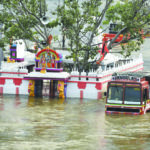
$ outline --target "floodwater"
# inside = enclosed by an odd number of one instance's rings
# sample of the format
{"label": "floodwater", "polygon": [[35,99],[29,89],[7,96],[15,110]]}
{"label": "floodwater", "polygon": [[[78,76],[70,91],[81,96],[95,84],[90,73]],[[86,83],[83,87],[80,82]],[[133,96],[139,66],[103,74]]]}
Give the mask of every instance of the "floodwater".
{"label": "floodwater", "polygon": [[[92,100],[83,99],[85,100],[73,99],[62,100],[56,99],[49,99],[48,97],[38,98],[31,97],[25,96],[21,96],[17,97],[13,95],[4,95],[0,97],[0,150],[150,150],[150,113],[143,115],[139,116],[125,115],[106,115],[104,111],[105,111],[105,99],[97,100],[91,99]],[[149,42],[150,40],[146,39],[145,44],[142,48],[145,64],[144,63],[145,70],[149,70],[149,59],[150,55]]]}
{"label": "floodwater", "polygon": [[105,115],[104,111],[104,107],[105,103],[104,100],[88,100],[68,99],[66,100],[50,99],[46,97],[42,99],[24,96],[17,97],[10,95],[5,96],[1,96],[0,99],[0,150],[149,150],[150,144],[150,114],[143,115],[139,116],[135,116],[113,115]]}

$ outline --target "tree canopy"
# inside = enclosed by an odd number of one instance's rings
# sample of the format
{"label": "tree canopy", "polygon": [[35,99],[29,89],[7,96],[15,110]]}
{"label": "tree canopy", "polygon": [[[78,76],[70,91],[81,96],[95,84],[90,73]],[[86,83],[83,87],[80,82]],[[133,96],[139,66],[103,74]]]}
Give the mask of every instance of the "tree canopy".
{"label": "tree canopy", "polygon": [[1,0],[0,24],[2,24],[5,26],[0,31],[4,33],[4,37],[0,40],[0,46],[3,47],[4,43],[9,43],[10,39],[21,39],[33,41],[37,43],[39,47],[43,47],[42,42],[46,44],[43,46],[45,46],[49,45],[48,40],[47,40],[51,33],[52,28],[53,28],[58,25],[58,21],[57,19],[52,21],[49,20],[48,24],[43,23],[43,22],[42,18],[46,16],[47,6],[44,0]]}
{"label": "tree canopy", "polygon": [[[116,36],[116,38],[119,34],[123,34],[125,38],[124,39],[127,43],[125,47],[122,43],[122,54],[128,56],[130,55],[132,51],[136,51],[140,49],[140,46],[143,42],[143,38],[147,31],[147,27],[149,26],[150,22],[150,11],[149,6],[150,1],[148,0],[127,0],[125,1],[117,2],[116,4],[111,6],[108,10],[106,14],[106,21],[111,22],[109,21],[116,22],[117,22],[117,24],[118,30],[117,28],[118,33]],[[111,48],[114,41],[112,40],[108,46],[108,50],[109,49]]]}

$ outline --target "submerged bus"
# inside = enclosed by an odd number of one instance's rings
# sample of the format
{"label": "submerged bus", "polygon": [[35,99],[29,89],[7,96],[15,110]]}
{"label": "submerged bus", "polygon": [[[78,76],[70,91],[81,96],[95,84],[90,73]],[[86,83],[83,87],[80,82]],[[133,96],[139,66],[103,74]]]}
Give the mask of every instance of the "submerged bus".
{"label": "submerged bus", "polygon": [[149,111],[150,111],[150,107],[149,90],[149,86],[150,76],[145,73],[140,72],[138,73],[126,73],[114,74],[112,77],[112,79],[109,83],[108,81],[107,92],[105,108],[105,112],[108,114],[128,114],[139,115],[144,114]]}

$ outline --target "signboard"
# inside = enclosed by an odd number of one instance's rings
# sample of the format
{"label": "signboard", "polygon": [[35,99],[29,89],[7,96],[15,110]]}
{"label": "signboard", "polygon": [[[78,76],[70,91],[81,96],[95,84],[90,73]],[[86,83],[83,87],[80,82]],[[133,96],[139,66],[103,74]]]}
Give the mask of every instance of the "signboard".
{"label": "signboard", "polygon": [[126,75],[115,75],[117,76],[112,76],[112,81],[119,80],[128,80],[133,81],[140,82],[140,78],[138,77]]}
{"label": "signboard", "polygon": [[119,83],[110,83],[111,86],[123,86],[123,84]]}

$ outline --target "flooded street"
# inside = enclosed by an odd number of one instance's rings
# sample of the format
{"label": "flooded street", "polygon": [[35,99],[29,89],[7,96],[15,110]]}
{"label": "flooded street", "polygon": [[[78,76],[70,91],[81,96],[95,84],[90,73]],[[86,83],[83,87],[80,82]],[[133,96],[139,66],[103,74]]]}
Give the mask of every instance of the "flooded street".
{"label": "flooded street", "polygon": [[105,126],[104,102],[100,101],[90,100],[82,102],[82,101],[74,99],[75,100],[60,101],[62,100],[49,100],[48,98],[38,99],[30,98],[26,97],[22,97],[3,96],[1,99],[0,125],[0,149],[3,150],[13,149],[16,150],[24,149],[31,150],[37,149],[44,150],[51,149],[49,150],[70,149],[79,149],[83,150],[92,149],[100,149],[101,145],[105,144],[105,140],[104,136],[105,132]]}
{"label": "flooded street", "polygon": [[67,150],[124,150],[122,149],[129,150],[135,149],[138,150],[149,150],[150,144],[150,114],[138,116],[110,115],[105,115],[104,110],[104,100],[85,100],[81,101],[76,99],[68,99],[64,101],[55,99],[52,100],[47,98],[40,99],[32,98],[34,97],[29,98],[25,96],[15,97],[17,96],[4,96],[0,98],[0,150]]}

